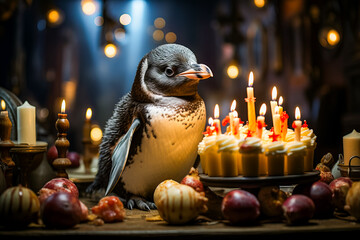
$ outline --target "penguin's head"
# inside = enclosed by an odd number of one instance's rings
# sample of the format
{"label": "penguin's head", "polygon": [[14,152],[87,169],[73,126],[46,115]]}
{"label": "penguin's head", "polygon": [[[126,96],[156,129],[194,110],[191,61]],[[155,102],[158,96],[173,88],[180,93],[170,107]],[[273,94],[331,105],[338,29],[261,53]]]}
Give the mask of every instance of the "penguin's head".
{"label": "penguin's head", "polygon": [[203,64],[198,64],[195,56],[193,52],[184,46],[176,44],[164,44],[154,49],[146,55],[144,57],[140,63],[135,81],[139,81],[142,91],[148,94],[153,95],[182,97],[185,96],[192,96],[196,94],[199,81],[213,76],[210,68]]}

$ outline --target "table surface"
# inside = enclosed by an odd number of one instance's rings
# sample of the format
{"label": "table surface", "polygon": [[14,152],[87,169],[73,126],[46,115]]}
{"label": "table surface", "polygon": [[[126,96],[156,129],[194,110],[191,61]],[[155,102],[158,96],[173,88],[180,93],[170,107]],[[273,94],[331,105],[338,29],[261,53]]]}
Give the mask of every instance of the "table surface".
{"label": "table surface", "polygon": [[[123,222],[111,223],[106,223],[101,226],[96,226],[88,221],[77,225],[71,229],[60,230],[56,229],[47,229],[41,225],[31,224],[28,228],[19,230],[11,230],[0,227],[0,239],[13,238],[19,237],[30,239],[38,239],[42,237],[54,239],[63,239],[69,237],[86,237],[86,239],[105,237],[120,237],[116,239],[150,238],[163,239],[219,239],[220,237],[224,239],[239,239],[239,237],[245,237],[248,239],[255,239],[259,238],[273,239],[283,237],[294,239],[302,239],[307,236],[336,238],[346,236],[353,233],[360,233],[360,223],[355,221],[353,217],[339,214],[335,214],[334,217],[326,219],[311,219],[308,224],[299,226],[288,226],[283,220],[267,219],[260,219],[256,225],[242,226],[235,226],[231,225],[225,220],[221,219],[220,205],[221,201],[221,197],[215,198],[208,202],[209,211],[204,216],[200,216],[196,221],[190,224],[179,226],[169,225],[164,220],[149,221],[149,218],[158,216],[157,210],[146,211],[136,210],[126,210],[126,217]],[[88,198],[80,198],[89,207],[95,206],[97,202]]]}

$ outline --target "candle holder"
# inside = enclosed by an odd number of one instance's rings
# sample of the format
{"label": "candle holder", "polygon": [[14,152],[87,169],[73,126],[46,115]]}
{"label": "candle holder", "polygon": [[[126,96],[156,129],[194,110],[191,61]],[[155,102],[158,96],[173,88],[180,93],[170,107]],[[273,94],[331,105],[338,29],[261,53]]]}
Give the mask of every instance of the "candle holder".
{"label": "candle holder", "polygon": [[17,180],[16,179],[16,184],[20,184],[26,187],[30,187],[31,184],[30,173],[39,166],[42,160],[44,152],[46,154],[46,149],[47,143],[43,142],[36,142],[36,144],[29,145],[27,144],[21,144],[17,143],[11,148],[10,152],[13,156],[17,166],[16,171],[17,172],[16,176]]}
{"label": "candle holder", "polygon": [[10,139],[11,134],[12,124],[7,114],[5,114],[1,116],[0,121],[0,155],[1,161],[5,166],[5,176],[7,188],[12,186],[13,173],[13,169],[15,166],[15,164],[10,154],[10,150],[14,145],[14,144]]}
{"label": "candle holder", "polygon": [[66,156],[67,151],[70,145],[70,144],[67,138],[66,139],[67,134],[67,130],[68,130],[70,125],[68,120],[67,118],[67,114],[63,113],[59,113],[58,118],[55,124],[55,126],[58,132],[57,136],[57,140],[55,141],[55,145],[57,149],[58,153],[58,158],[55,159],[52,163],[53,166],[56,170],[56,177],[63,178],[68,178],[68,175],[65,169],[71,166],[71,162]]}

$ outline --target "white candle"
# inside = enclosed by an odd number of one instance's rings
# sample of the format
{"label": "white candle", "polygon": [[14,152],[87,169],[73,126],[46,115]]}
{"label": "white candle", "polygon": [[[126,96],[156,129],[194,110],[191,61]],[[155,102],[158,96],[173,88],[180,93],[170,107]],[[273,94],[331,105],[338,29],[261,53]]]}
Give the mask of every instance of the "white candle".
{"label": "white candle", "polygon": [[274,127],[274,120],[275,108],[277,105],[277,100],[276,102],[277,94],[277,90],[275,86],[274,86],[272,90],[272,101],[270,101],[271,112],[273,124]]}
{"label": "white candle", "polygon": [[216,134],[219,135],[221,134],[221,130],[220,119],[218,119],[220,115],[219,110],[220,112],[219,107],[219,106],[220,105],[216,104],[214,110],[214,117],[215,119],[213,120],[213,124],[215,128]]}
{"label": "white candle", "polygon": [[283,103],[283,98],[284,97],[280,96],[278,101],[278,105],[280,117],[282,115],[283,109],[282,105]]}
{"label": "white candle", "polygon": [[236,108],[236,100],[233,100],[232,104],[231,105],[229,116],[230,120],[230,128],[232,134],[234,131],[234,112]]}
{"label": "white candle", "polygon": [[[344,136],[343,139],[344,162],[344,165],[347,166],[349,165],[349,161],[351,157],[356,156],[360,156],[360,133],[358,132],[354,129],[351,133]],[[360,165],[360,161],[358,158],[354,158],[351,162],[351,165]]]}
{"label": "white candle", "polygon": [[295,133],[295,141],[300,141],[301,139],[301,131],[302,121],[300,120],[301,116],[299,107],[296,107],[295,112],[295,119],[297,119],[293,122],[293,126]]}
{"label": "white candle", "polygon": [[260,114],[257,118],[258,123],[257,130],[257,137],[261,139],[262,137],[263,128],[265,125],[265,117],[266,109],[266,105],[264,102],[261,106],[260,110]]}
{"label": "white candle", "polygon": [[281,124],[279,111],[279,107],[277,106],[275,107],[274,122],[274,132],[276,135],[280,135],[281,131]]}
{"label": "white candle", "polygon": [[17,132],[18,142],[27,144],[32,145],[36,144],[36,118],[35,107],[30,105],[26,100],[25,103],[17,108]]}
{"label": "white candle", "polygon": [[256,122],[255,105],[255,101],[253,84],[254,78],[252,70],[249,75],[249,80],[247,90],[247,100],[248,114],[249,128],[252,133],[255,133],[256,129]]}

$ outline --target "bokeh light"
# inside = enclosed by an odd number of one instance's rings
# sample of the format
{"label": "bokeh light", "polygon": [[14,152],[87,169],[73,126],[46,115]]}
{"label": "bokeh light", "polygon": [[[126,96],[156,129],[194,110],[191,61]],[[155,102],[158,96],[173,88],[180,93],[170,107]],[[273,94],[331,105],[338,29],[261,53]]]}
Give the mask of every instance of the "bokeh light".
{"label": "bokeh light", "polygon": [[154,31],[153,34],[153,39],[156,41],[161,41],[164,37],[164,32],[161,30],[158,29]]}
{"label": "bokeh light", "polygon": [[159,17],[155,19],[154,22],[154,26],[159,29],[161,29],[165,27],[166,23],[166,20],[165,22],[164,18]]}
{"label": "bokeh light", "polygon": [[122,14],[119,19],[119,22],[123,25],[127,25],[131,23],[131,16],[128,14]]}
{"label": "bokeh light", "polygon": [[237,78],[239,74],[239,68],[235,65],[231,65],[227,68],[227,72],[228,76],[232,79]]}
{"label": "bokeh light", "polygon": [[112,58],[116,56],[117,52],[117,48],[114,44],[110,43],[106,45],[104,49],[104,51],[105,55],[109,58]]}
{"label": "bokeh light", "polygon": [[82,0],[81,4],[82,8],[82,10],[86,15],[90,15],[94,14],[96,10],[96,6],[93,0]]}
{"label": "bokeh light", "polygon": [[167,43],[172,43],[176,42],[177,38],[176,34],[173,32],[169,32],[165,35],[165,39]]}

